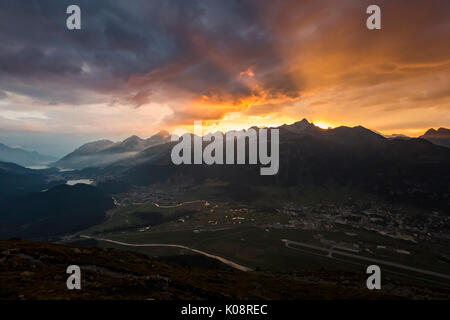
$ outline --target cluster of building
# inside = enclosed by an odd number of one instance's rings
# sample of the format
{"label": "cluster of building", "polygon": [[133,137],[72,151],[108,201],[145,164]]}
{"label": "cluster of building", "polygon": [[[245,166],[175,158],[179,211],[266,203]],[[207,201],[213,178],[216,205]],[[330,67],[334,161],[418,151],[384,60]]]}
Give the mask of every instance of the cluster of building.
{"label": "cluster of building", "polygon": [[318,204],[314,206],[309,206],[298,204],[288,203],[278,212],[289,217],[288,223],[276,223],[271,226],[275,228],[288,228],[308,230],[332,230],[347,225],[355,228],[368,230],[377,232],[382,235],[414,242],[417,239],[425,240],[442,239],[450,239],[450,216],[440,212],[435,211],[428,213],[420,213],[409,214],[392,207],[379,205],[368,208],[363,208],[353,205]]}
{"label": "cluster of building", "polygon": [[133,190],[127,192],[116,195],[114,198],[116,205],[123,206],[134,204],[141,204],[149,202],[168,204],[176,202],[175,192],[171,193],[161,191],[161,189],[149,187],[134,187]]}

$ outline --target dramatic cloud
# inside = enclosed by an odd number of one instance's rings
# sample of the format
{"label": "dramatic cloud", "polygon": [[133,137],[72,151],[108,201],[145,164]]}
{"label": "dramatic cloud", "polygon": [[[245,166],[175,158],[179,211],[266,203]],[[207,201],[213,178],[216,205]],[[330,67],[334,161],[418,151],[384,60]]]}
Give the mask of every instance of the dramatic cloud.
{"label": "dramatic cloud", "polygon": [[[366,8],[373,2],[364,0],[320,1],[219,0],[215,1],[190,0],[72,1],[37,0],[33,1],[2,0],[0,4],[0,121],[3,130],[23,130],[68,133],[90,133],[117,136],[134,133],[148,135],[160,128],[192,125],[193,120],[204,120],[210,127],[226,129],[291,122],[303,117],[330,125],[362,125],[388,133],[400,132],[417,135],[428,127],[450,126],[450,2],[445,0],[417,1],[411,0],[377,1],[382,11],[382,30],[369,31],[365,26]],[[65,27],[66,9],[69,4],[79,4],[82,15],[82,30],[70,31]]]}

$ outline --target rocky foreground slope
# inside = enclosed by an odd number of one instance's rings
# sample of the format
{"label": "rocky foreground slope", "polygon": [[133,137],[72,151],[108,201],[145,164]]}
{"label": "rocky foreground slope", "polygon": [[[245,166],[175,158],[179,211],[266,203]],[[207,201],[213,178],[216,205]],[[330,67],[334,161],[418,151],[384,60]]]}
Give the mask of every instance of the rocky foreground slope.
{"label": "rocky foreground slope", "polygon": [[[79,248],[52,244],[19,240],[0,240],[0,299],[80,299],[84,300],[99,299],[266,299],[375,299],[398,298],[433,298],[446,299],[450,297],[449,290],[423,287],[407,287],[397,282],[386,279],[382,291],[372,292],[365,288],[365,279],[360,275],[327,271],[287,273],[254,272],[248,273],[231,270],[210,270],[167,262],[141,254],[113,249],[86,247]],[[66,286],[66,267],[73,264],[80,266],[82,274],[81,290],[68,290]]]}

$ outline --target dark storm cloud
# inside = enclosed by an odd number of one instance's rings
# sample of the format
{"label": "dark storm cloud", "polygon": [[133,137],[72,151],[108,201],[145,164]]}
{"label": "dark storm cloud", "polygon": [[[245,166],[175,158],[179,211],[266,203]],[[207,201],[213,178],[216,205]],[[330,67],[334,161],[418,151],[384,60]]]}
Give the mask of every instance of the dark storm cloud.
{"label": "dark storm cloud", "polygon": [[[3,100],[25,95],[30,103],[73,107],[82,104],[102,104],[112,106],[131,104],[136,107],[156,102],[168,106],[166,123],[179,124],[200,118],[221,120],[230,112],[241,111],[248,115],[266,115],[291,106],[301,98],[306,99],[317,93],[333,92],[334,97],[320,97],[342,117],[347,116],[336,104],[349,105],[361,99],[361,107],[389,104],[397,100],[396,108],[412,108],[411,102],[422,108],[442,108],[448,97],[447,84],[450,52],[449,31],[450,2],[446,0],[377,0],[382,10],[382,30],[373,32],[365,28],[366,9],[373,1],[259,0],[109,0],[1,0],[0,5],[0,90],[7,93]],[[76,3],[81,7],[82,30],[69,31],[66,27],[66,7]],[[412,86],[421,94],[402,99]],[[377,92],[377,85],[391,88],[388,95],[386,88]],[[336,101],[336,93],[349,98]],[[311,101],[311,106],[318,105],[317,101]]]}
{"label": "dark storm cloud", "polygon": [[[56,89],[68,89],[107,92],[121,90],[121,86],[132,73],[144,73],[171,57],[175,48],[170,38],[142,20],[142,14],[137,9],[134,13],[132,8],[120,8],[118,2],[96,1],[82,1],[76,2],[82,9],[82,31],[70,31],[65,28],[66,7],[74,1],[1,1],[0,6],[0,66],[1,84],[10,90],[25,94],[23,87],[32,86],[41,91],[43,96],[48,95],[52,97]],[[79,98],[67,96],[67,103],[72,103]]]}
{"label": "dark storm cloud", "polygon": [[[252,1],[70,1],[27,1],[7,0],[0,3],[0,84],[7,90],[57,102],[61,100],[66,103],[82,102],[79,97],[80,91],[108,94],[139,97],[143,100],[155,86],[167,86],[198,94],[246,96],[252,91],[234,78],[251,65],[271,65],[271,69],[279,63],[270,42],[270,35],[264,27],[258,24],[256,7]],[[65,28],[66,9],[69,4],[79,4],[82,14],[82,31],[70,31]],[[279,79],[262,80],[270,88],[275,83],[274,91],[280,84],[290,82],[282,73]],[[128,86],[131,77],[143,77],[138,87]],[[54,93],[63,88],[72,89],[75,95]],[[140,104],[138,98],[135,103]]]}

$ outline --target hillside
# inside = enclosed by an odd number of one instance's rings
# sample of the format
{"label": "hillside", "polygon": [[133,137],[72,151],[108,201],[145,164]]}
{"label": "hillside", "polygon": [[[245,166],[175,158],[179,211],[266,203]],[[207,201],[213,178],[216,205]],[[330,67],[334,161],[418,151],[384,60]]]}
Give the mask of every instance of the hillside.
{"label": "hillside", "polygon": [[0,200],[7,197],[32,192],[38,192],[49,187],[57,182],[49,182],[47,178],[41,171],[28,169],[15,164],[14,163],[0,162]]}
{"label": "hillside", "polygon": [[101,191],[94,187],[82,184],[78,184],[74,186],[61,185],[53,187],[47,191],[25,194],[4,200],[0,203],[1,207],[0,212],[0,237],[11,237],[9,236],[32,238],[41,237],[49,237],[66,233],[74,232],[98,223],[102,221],[105,217],[105,212],[114,206],[112,199]]}
{"label": "hillside", "polygon": [[[196,266],[190,266],[167,262],[138,253],[113,249],[86,247],[78,248],[52,244],[19,240],[0,240],[0,277],[2,281],[0,288],[0,300],[13,300],[17,299],[28,300],[56,299],[95,300],[99,299],[130,300],[154,299],[158,300],[179,299],[263,299],[397,299],[409,296],[420,298],[448,298],[449,292],[444,289],[420,287],[403,287],[402,283],[386,278],[386,287],[380,292],[373,292],[365,289],[365,280],[360,275],[347,272],[301,271],[294,273],[244,272],[232,270],[210,270]],[[66,290],[66,268],[70,265],[78,265],[81,269],[81,290]]]}

